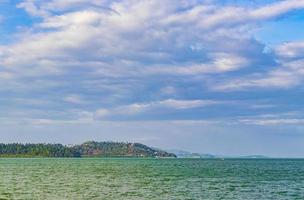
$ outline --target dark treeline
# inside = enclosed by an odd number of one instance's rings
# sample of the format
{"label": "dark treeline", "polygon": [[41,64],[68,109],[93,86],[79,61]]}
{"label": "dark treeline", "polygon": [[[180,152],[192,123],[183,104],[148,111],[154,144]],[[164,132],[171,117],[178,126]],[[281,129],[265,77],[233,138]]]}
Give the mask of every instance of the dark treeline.
{"label": "dark treeline", "polygon": [[13,143],[11,144],[0,144],[0,156],[4,157],[9,156],[13,156],[38,157],[80,157],[80,154],[76,149],[65,146],[61,144],[25,144]]}
{"label": "dark treeline", "polygon": [[175,155],[168,153],[164,151],[155,149],[139,143],[108,142],[96,142],[92,141],[90,142],[86,142],[80,145],[67,146],[60,144],[22,144],[18,143],[4,144],[0,144],[0,156],[3,157],[91,157],[112,156],[145,157],[175,157]]}

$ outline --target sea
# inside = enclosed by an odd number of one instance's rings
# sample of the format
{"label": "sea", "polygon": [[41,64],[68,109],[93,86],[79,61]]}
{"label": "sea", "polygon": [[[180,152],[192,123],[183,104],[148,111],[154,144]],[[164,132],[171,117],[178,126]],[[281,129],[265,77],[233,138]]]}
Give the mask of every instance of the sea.
{"label": "sea", "polygon": [[275,200],[304,199],[304,159],[180,159],[142,158],[0,158],[0,199],[20,199],[25,200],[46,199],[63,200],[68,199],[75,200],[79,199],[98,200],[126,200],[130,199],[135,200],[145,199],[150,200],[193,200],[197,199],[206,200],[227,200],[258,200],[271,199]]}

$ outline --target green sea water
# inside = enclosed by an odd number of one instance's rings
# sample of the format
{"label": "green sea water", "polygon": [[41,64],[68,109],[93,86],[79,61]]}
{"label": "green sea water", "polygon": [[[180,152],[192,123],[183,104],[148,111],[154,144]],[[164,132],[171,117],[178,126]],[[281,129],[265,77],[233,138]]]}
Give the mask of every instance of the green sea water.
{"label": "green sea water", "polygon": [[0,162],[0,199],[71,199],[75,200],[80,199],[162,199],[182,199],[229,199],[238,200],[255,199],[259,200],[266,199],[295,199],[304,200],[304,160],[271,159],[259,160],[232,159],[220,160],[184,159],[150,159],[96,158],[64,159],[52,158],[48,159],[40,158],[26,159],[16,158],[2,158]]}

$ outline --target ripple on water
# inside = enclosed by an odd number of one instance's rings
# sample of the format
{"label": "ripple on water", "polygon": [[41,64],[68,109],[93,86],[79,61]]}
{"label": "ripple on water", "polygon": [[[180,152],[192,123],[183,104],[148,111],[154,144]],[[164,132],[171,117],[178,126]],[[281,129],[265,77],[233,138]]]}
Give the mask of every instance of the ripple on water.
{"label": "ripple on water", "polygon": [[57,159],[0,159],[0,199],[124,199],[304,199],[304,160],[245,160],[229,159],[224,161],[214,160],[184,159],[129,159],[115,158]]}

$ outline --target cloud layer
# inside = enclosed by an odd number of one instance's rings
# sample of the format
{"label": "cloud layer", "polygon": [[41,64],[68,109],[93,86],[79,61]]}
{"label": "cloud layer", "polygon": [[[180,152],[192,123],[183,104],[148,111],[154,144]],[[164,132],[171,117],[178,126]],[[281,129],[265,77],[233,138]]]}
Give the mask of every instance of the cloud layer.
{"label": "cloud layer", "polygon": [[[252,103],[257,98],[250,94],[257,91],[263,92],[269,90],[293,91],[303,83],[304,67],[304,48],[303,41],[292,41],[269,47],[262,41],[256,39],[254,35],[257,29],[262,29],[265,22],[282,18],[304,9],[304,3],[298,0],[280,1],[247,5],[230,3],[224,4],[220,1],[178,0],[173,3],[169,0],[141,1],[130,0],[116,1],[89,1],[85,0],[67,1],[49,0],[45,1],[25,0],[13,6],[19,11],[25,12],[31,21],[12,33],[10,42],[0,44],[0,93],[7,96],[2,99],[5,112],[9,112],[8,118],[28,118],[52,120],[56,119],[69,120],[88,118],[94,120],[135,119],[155,119],[163,117],[169,120],[182,119],[187,120],[211,118],[225,118],[245,113],[260,114]],[[258,101],[271,101],[275,96],[265,96]],[[275,107],[264,107],[264,112],[276,112]],[[238,93],[247,94],[248,98],[242,98]],[[287,99],[282,99],[282,104],[286,103]],[[224,108],[227,112],[221,113]]]}

